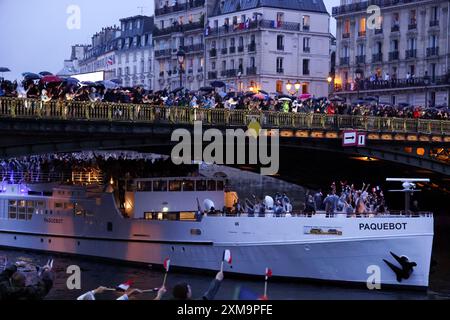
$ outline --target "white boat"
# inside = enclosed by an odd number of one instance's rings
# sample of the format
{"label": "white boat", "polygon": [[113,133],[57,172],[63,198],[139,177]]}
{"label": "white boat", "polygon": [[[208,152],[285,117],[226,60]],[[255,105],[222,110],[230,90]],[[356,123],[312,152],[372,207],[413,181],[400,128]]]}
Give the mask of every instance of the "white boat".
{"label": "white boat", "polygon": [[271,268],[275,277],[283,277],[366,284],[373,272],[379,271],[381,285],[420,287],[424,288],[428,286],[433,237],[433,217],[432,213],[367,215],[328,214],[318,213],[313,215],[295,214],[284,214],[278,217],[268,210],[263,216],[209,214],[199,214],[199,203],[222,209],[230,193],[224,192],[224,181],[201,177],[191,178],[177,178],[138,179],[129,184],[129,191],[123,192],[124,196],[118,196],[110,184],[103,190],[94,186],[81,186],[50,183],[44,184],[3,184],[0,195],[0,246],[29,249],[97,257],[156,265],[161,265],[166,257],[171,257],[171,266],[183,268],[215,271],[219,269],[224,250],[229,249],[233,257],[231,265],[225,264],[225,272],[246,275],[264,275],[266,267]]}

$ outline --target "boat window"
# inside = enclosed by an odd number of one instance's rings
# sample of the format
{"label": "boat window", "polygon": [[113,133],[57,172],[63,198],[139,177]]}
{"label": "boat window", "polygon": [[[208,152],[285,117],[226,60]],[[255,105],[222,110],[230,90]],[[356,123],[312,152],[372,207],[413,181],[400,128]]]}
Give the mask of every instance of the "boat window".
{"label": "boat window", "polygon": [[64,209],[67,210],[73,210],[74,208],[74,207],[73,203],[64,203]]}
{"label": "boat window", "polygon": [[139,181],[137,184],[137,191],[144,192],[151,192],[152,190],[152,181]]}
{"label": "boat window", "polygon": [[206,191],[206,181],[204,180],[197,180],[196,183],[196,191]]}
{"label": "boat window", "polygon": [[176,192],[181,191],[182,181],[178,180],[174,180],[169,182],[169,191],[174,192]]}
{"label": "boat window", "polygon": [[219,191],[223,191],[224,189],[224,181],[217,181],[217,190]]}
{"label": "boat window", "polygon": [[197,235],[197,236],[201,235],[201,230],[199,229],[191,229],[191,235]]}
{"label": "boat window", "polygon": [[36,207],[39,208],[44,208],[44,202],[42,201],[37,201],[36,203]]}
{"label": "boat window", "polygon": [[153,181],[153,191],[162,192],[167,191],[167,181],[163,180],[159,180],[161,181]]}
{"label": "boat window", "polygon": [[180,220],[183,221],[196,221],[195,213],[193,212],[181,212],[180,215]]}
{"label": "boat window", "polygon": [[178,217],[177,213],[165,213],[164,216],[164,220],[175,221],[179,220],[178,219]]}
{"label": "boat window", "polygon": [[194,181],[190,180],[184,180],[183,183],[183,191],[194,191]]}
{"label": "boat window", "polygon": [[216,181],[214,180],[208,180],[208,191],[216,191]]}
{"label": "boat window", "polygon": [[17,206],[17,201],[13,200],[10,200],[9,203],[8,211],[9,213],[9,219],[16,219],[17,217],[17,209],[16,204]]}
{"label": "boat window", "polygon": [[63,208],[63,204],[61,203],[57,203],[59,202],[55,203],[55,208]]}

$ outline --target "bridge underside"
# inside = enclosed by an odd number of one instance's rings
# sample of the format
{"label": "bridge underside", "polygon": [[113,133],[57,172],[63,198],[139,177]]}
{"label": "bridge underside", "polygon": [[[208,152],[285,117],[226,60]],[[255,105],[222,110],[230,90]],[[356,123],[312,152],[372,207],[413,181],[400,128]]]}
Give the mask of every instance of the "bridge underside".
{"label": "bridge underside", "polygon": [[[0,157],[5,158],[28,155],[51,153],[76,152],[86,150],[116,150],[120,149],[135,150],[145,148],[164,154],[168,154],[175,143],[170,141],[173,130],[182,126],[167,124],[138,124],[82,121],[78,122],[49,121],[35,120],[1,119],[0,124]],[[346,154],[350,156],[373,158],[424,169],[450,177],[450,141],[423,137],[419,136],[415,138],[396,133],[388,134],[369,133],[367,147],[361,148],[352,147],[348,148],[342,147],[341,132],[310,130],[295,131],[291,130],[280,130],[280,158],[283,158],[283,152],[287,152],[285,147],[301,150],[320,150]],[[185,126],[187,130],[192,130],[192,126]],[[399,135],[405,139],[397,139]]]}

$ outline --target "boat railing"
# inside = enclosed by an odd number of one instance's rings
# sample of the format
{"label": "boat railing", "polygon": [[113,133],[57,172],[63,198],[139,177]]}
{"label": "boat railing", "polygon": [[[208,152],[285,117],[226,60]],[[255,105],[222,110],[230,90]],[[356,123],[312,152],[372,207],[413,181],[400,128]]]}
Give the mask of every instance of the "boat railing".
{"label": "boat railing", "polygon": [[2,171],[4,172],[0,172],[0,183],[5,184],[33,184],[50,183],[55,182],[82,185],[98,184],[102,185],[104,180],[103,174],[98,172],[74,172],[70,173],[54,172],[44,173],[38,172],[24,171],[20,171],[8,172]]}
{"label": "boat railing", "polygon": [[207,214],[207,216],[214,217],[238,217],[261,218],[288,218],[292,217],[293,218],[297,217],[306,218],[322,217],[329,218],[416,218],[427,217],[432,218],[434,213],[428,212],[415,212],[395,211],[391,211],[386,213],[366,213],[362,214],[352,213],[333,213],[319,212],[314,214],[312,213],[297,212],[280,214],[271,213],[259,214],[250,214],[246,213],[238,214],[221,213],[213,214]]}

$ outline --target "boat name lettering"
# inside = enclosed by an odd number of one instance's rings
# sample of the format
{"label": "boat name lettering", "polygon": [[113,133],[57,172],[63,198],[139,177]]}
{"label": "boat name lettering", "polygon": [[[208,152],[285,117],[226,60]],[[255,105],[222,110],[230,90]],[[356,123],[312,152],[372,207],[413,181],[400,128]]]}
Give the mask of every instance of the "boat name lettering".
{"label": "boat name lettering", "polygon": [[406,230],[406,227],[407,223],[389,223],[385,222],[387,223],[360,223],[359,226],[359,230],[371,230],[375,231],[378,230]]}
{"label": "boat name lettering", "polygon": [[51,218],[44,218],[44,221],[47,223],[57,224],[61,224],[63,223],[63,219]]}

